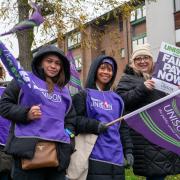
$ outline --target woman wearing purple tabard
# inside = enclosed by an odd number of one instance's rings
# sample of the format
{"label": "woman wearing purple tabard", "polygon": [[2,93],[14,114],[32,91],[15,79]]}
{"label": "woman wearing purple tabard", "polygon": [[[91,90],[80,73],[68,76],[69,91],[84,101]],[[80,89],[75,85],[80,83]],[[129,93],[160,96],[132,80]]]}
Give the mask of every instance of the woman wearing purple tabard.
{"label": "woman wearing purple tabard", "polygon": [[[0,43],[0,48],[1,52],[0,57],[6,67],[15,80],[12,80],[5,90],[0,103],[0,114],[11,121],[12,125],[6,148],[7,153],[12,154],[15,160],[13,175],[13,180],[65,180],[65,171],[69,164],[70,156],[74,149],[73,140],[73,136],[75,128],[75,112],[72,106],[71,98],[68,90],[65,86],[68,82],[70,78],[70,67],[68,59],[60,49],[53,45],[45,46],[39,49],[39,50],[35,55],[32,62],[32,72],[25,72],[19,64],[2,43]],[[43,140],[55,142],[57,151],[57,156],[60,164],[56,167],[51,167],[28,170],[22,170],[21,158],[31,159],[33,158],[35,147],[38,142]]]}
{"label": "woman wearing purple tabard", "polygon": [[[0,180],[10,180],[11,178],[11,172],[12,162],[12,158],[11,156],[6,154],[4,151],[5,144],[8,136],[10,126],[10,122],[6,119],[5,119],[0,116]],[[0,66],[0,96],[1,96],[5,88],[5,76],[6,76],[4,68],[1,63]]]}
{"label": "woman wearing purple tabard", "polygon": [[86,132],[89,127],[86,125],[92,123],[94,119],[95,119],[101,122],[101,126],[100,131],[103,132],[99,135],[92,151],[89,158],[89,167],[88,171],[87,180],[125,180],[124,169],[124,156],[128,161],[129,165],[133,164],[132,148],[132,144],[129,136],[129,132],[123,122],[119,122],[107,128],[103,124],[110,122],[115,119],[119,118],[122,114],[124,106],[122,99],[115,93],[111,91],[111,87],[113,83],[116,76],[117,70],[117,66],[116,62],[111,56],[101,55],[92,62],[88,75],[86,85],[86,89],[77,94],[73,98],[73,104],[76,110],[78,121],[77,125],[79,133]]}

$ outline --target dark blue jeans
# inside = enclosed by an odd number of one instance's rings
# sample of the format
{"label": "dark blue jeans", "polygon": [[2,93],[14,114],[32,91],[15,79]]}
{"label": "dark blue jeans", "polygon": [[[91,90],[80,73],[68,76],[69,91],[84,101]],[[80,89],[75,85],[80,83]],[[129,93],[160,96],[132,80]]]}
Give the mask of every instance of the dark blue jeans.
{"label": "dark blue jeans", "polygon": [[146,180],[165,180],[165,177],[167,176],[155,176],[151,177],[146,177]]}

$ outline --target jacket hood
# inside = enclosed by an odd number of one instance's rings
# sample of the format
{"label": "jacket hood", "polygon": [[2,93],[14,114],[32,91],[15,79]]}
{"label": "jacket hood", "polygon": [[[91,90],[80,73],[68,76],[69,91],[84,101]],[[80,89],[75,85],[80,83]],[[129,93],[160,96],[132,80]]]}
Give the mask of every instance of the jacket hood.
{"label": "jacket hood", "polygon": [[111,81],[106,85],[105,90],[110,90],[111,87],[115,79],[117,72],[117,64],[114,58],[113,58],[109,56],[103,55],[98,56],[95,60],[94,59],[90,67],[87,78],[85,87],[87,88],[96,89],[97,89],[96,86],[95,80],[96,82],[96,77],[97,71],[99,67],[102,63],[103,60],[106,59],[111,59],[114,65],[113,70],[113,75]]}
{"label": "jacket hood", "polygon": [[31,66],[32,67],[32,71],[35,75],[41,79],[45,80],[44,73],[43,69],[39,67],[40,64],[44,56],[47,55],[51,54],[56,55],[61,59],[64,69],[65,77],[65,84],[67,84],[69,82],[70,78],[70,64],[68,59],[64,54],[64,52],[60,49],[53,45],[47,45],[49,46],[45,46],[39,49],[39,50],[35,55],[33,58]]}

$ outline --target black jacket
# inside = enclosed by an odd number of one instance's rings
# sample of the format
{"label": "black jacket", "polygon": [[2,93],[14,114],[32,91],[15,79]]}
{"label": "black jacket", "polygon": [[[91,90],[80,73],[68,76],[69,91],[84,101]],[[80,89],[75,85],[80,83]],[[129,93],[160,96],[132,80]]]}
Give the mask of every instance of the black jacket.
{"label": "black jacket", "polygon": [[[112,164],[91,160],[89,160],[89,168],[88,173],[87,180],[105,180],[103,179],[110,180],[122,180],[125,178],[124,175],[124,168],[123,166],[119,166]],[[76,110],[77,116],[77,125],[78,133],[84,133],[82,132],[88,133],[86,132],[92,133],[92,132],[96,133],[96,129],[98,121],[94,119],[87,117],[86,104],[86,91],[84,90],[73,96],[73,104]],[[109,84],[106,86],[106,90],[109,90],[113,83],[116,75],[117,69],[117,65],[115,61],[112,57],[105,56],[101,56],[96,59],[92,63],[89,71],[87,80],[86,84],[86,88],[97,89],[95,83],[97,70],[100,65],[102,60],[105,58],[110,58],[113,60],[114,64],[114,70],[113,77]],[[132,153],[132,145],[131,140],[129,134],[129,130],[126,125],[122,122],[120,131],[124,150],[124,154]]]}
{"label": "black jacket", "polygon": [[[19,123],[28,124],[27,116],[28,110],[29,112],[30,107],[25,107],[19,104],[18,102],[20,94],[20,88],[14,79],[12,80],[5,90],[2,96],[0,103],[0,114],[5,118],[11,120],[12,124],[9,137],[5,148],[7,153],[11,154],[17,159],[22,158],[32,158],[34,154],[34,151],[36,144],[40,139],[34,138],[18,138],[14,136],[14,127],[15,123]],[[41,79],[44,80],[44,73],[42,69],[38,68],[41,61],[44,55],[51,54],[55,54],[59,56],[63,62],[65,75],[65,80],[66,84],[69,80],[70,76],[69,62],[68,60],[59,49],[54,46],[47,46],[39,51],[35,56],[32,62],[32,69],[33,73]],[[69,144],[61,143],[57,143],[57,149],[58,157],[60,162],[60,166],[58,168],[59,171],[66,169],[69,165],[70,157],[74,149],[73,139],[71,139],[73,143]],[[76,114],[73,105],[65,118],[65,128],[67,128],[73,133],[75,133],[75,127],[76,121],[75,116]]]}
{"label": "black jacket", "polygon": [[[136,175],[147,176],[158,176],[165,175],[176,174],[180,173],[180,157],[177,155],[160,147],[156,145],[151,143],[140,134],[131,129],[131,135],[133,142],[134,147],[133,149],[133,153],[135,160],[133,170]],[[131,67],[127,66],[121,79],[117,87],[116,91],[123,99],[125,103],[125,112],[126,114],[131,112],[152,102],[165,96],[165,93],[161,92],[157,90],[150,91],[145,87],[144,82],[143,76],[135,73]]]}

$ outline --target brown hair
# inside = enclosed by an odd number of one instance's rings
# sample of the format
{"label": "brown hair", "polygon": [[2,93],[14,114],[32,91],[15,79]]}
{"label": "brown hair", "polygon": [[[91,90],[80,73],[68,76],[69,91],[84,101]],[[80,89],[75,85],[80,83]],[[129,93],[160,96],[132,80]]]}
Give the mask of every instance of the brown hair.
{"label": "brown hair", "polygon": [[2,65],[1,63],[0,65],[0,79],[4,80],[6,76],[5,70],[3,66]]}

